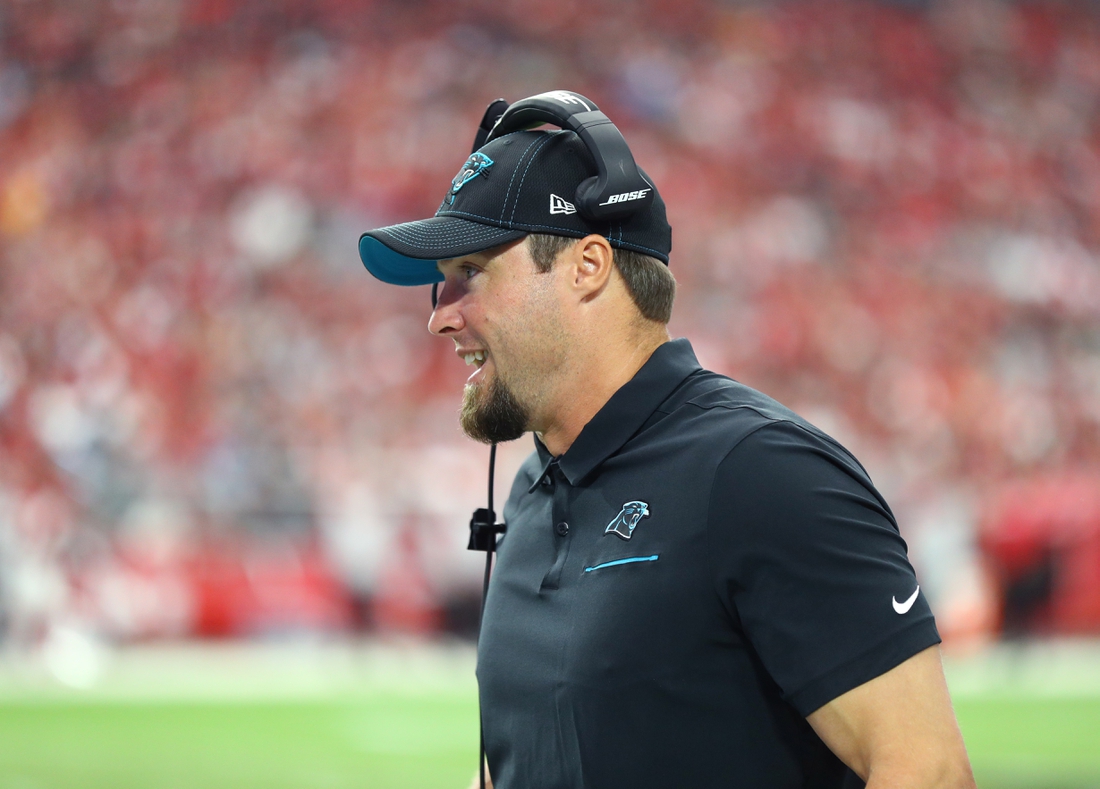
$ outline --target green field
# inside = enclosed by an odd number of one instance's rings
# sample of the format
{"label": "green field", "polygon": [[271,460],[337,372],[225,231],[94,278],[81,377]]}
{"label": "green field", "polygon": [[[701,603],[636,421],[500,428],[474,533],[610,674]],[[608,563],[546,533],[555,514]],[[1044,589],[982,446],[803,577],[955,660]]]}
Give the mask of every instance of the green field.
{"label": "green field", "polygon": [[231,787],[265,789],[372,787],[397,789],[466,788],[476,766],[476,710],[472,700],[430,700],[393,696],[350,704],[331,702],[189,703],[8,704],[0,708],[0,787],[7,789],[182,789]]}
{"label": "green field", "polygon": [[[470,656],[424,660],[414,655],[390,655],[386,660],[302,661],[292,655],[279,662],[197,652],[122,666],[97,689],[78,691],[57,689],[24,674],[0,683],[0,789],[162,789],[281,788],[466,789],[476,765],[477,732],[473,683],[469,679]],[[1100,696],[1050,695],[1001,684],[993,691],[968,690],[957,695],[956,708],[981,787],[1100,787]]]}
{"label": "green field", "polygon": [[[430,699],[394,694],[350,703],[329,702],[173,703],[93,702],[8,703],[0,706],[0,786],[4,789],[163,789],[251,787],[271,789],[369,787],[373,789],[466,788],[476,763],[476,710],[472,699]],[[979,781],[982,787],[1100,787],[1100,700],[967,700],[956,706]]]}
{"label": "green field", "polygon": [[1052,789],[1056,787],[1100,787],[1100,699],[967,699],[956,701],[956,711],[980,787],[1007,787]]}

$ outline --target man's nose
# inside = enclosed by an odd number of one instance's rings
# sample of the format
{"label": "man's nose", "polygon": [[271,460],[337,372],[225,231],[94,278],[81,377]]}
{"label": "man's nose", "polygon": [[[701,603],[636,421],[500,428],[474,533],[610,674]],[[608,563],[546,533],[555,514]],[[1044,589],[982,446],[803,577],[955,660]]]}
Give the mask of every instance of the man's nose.
{"label": "man's nose", "polygon": [[437,335],[447,335],[461,330],[464,324],[459,306],[460,301],[456,289],[447,282],[442,282],[438,291],[438,298],[430,318],[428,328],[431,333]]}

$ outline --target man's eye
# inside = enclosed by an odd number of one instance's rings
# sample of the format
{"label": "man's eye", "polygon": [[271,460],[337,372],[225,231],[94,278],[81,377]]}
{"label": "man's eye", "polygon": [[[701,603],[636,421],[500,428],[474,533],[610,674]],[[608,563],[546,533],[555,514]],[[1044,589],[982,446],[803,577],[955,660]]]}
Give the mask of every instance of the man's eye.
{"label": "man's eye", "polygon": [[463,278],[467,280],[477,273],[477,269],[472,266],[463,266],[461,270],[463,274]]}

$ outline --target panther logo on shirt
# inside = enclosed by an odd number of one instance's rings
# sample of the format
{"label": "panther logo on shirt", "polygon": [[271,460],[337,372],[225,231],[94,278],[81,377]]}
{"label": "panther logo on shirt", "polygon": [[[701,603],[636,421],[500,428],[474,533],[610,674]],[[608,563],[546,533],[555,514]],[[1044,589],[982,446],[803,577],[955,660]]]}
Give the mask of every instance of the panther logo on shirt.
{"label": "panther logo on shirt", "polygon": [[649,517],[650,513],[648,503],[641,501],[631,501],[624,504],[620,512],[608,525],[605,530],[605,534],[612,533],[625,540],[629,540],[634,530],[642,518]]}

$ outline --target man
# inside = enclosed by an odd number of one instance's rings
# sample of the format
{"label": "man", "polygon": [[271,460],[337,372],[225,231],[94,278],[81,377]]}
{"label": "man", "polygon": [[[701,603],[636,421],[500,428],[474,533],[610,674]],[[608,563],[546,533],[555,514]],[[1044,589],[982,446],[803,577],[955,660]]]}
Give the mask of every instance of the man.
{"label": "man", "polygon": [[463,165],[435,218],[373,231],[360,240],[363,262],[379,279],[404,285],[442,280],[429,330],[454,341],[457,355],[476,367],[466,386],[460,423],[479,442],[509,441],[533,431],[536,450],[520,470],[503,513],[507,526],[486,603],[479,645],[478,672],[487,760],[498,789],[587,787],[970,787],[974,782],[940,667],[936,627],[908,560],[892,514],[857,461],[836,442],[778,403],[739,383],[700,368],[687,340],[671,340],[666,329],[676,285],[667,267],[672,238],[660,197],[618,223],[588,220],[570,198],[597,170],[592,151],[572,132],[520,131],[492,139]]}

